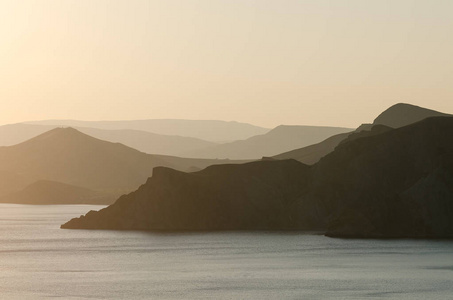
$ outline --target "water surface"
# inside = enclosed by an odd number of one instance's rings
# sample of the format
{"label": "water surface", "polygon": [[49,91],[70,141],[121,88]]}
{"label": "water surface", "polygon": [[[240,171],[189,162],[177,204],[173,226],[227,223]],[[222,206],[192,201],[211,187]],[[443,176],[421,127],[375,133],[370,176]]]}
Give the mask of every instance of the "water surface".
{"label": "water surface", "polygon": [[85,205],[63,206],[54,205],[42,206],[0,204],[0,295],[2,299],[43,299],[47,298],[94,299],[330,299],[453,299],[453,241],[393,240],[347,240],[327,238],[323,236],[298,233],[252,232],[201,233],[191,234],[166,234],[134,232],[77,230],[61,230],[58,226],[71,218],[103,207]]}

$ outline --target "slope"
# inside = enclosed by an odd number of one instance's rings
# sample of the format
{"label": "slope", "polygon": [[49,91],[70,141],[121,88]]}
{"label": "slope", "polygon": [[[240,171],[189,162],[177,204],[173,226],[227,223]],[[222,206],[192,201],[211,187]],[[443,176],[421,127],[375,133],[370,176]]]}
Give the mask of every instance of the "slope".
{"label": "slope", "polygon": [[213,158],[248,159],[258,159],[264,156],[272,156],[290,150],[302,147],[316,143],[336,134],[350,131],[352,129],[332,127],[306,126],[282,126],[277,127],[265,134],[252,137],[248,139],[209,147],[204,149],[188,152],[182,155],[186,157]]}

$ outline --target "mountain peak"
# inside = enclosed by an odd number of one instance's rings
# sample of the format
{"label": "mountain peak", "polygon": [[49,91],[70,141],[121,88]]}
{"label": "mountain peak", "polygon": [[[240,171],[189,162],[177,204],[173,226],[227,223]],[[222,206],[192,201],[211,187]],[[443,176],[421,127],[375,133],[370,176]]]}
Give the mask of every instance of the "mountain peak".
{"label": "mountain peak", "polygon": [[48,131],[47,133],[50,134],[84,134],[82,133],[76,129],[72,127],[57,127],[53,129]]}
{"label": "mountain peak", "polygon": [[373,124],[375,125],[379,124],[388,126],[393,128],[397,128],[401,127],[420,121],[429,117],[444,116],[450,116],[447,114],[443,113],[433,110],[406,103],[397,103],[387,109],[383,112],[374,120]]}
{"label": "mountain peak", "polygon": [[79,130],[75,129],[71,127],[57,127],[41,134],[29,140],[22,143],[22,144],[41,143],[46,142],[44,143],[56,142],[60,141],[63,142],[76,141],[74,142],[87,141],[94,141],[105,142],[100,140],[99,140],[79,131]]}

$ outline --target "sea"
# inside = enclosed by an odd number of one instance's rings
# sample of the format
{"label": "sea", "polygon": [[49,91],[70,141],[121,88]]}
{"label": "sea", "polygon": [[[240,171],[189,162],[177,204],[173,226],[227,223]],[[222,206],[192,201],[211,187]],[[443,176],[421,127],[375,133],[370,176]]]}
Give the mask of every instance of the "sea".
{"label": "sea", "polygon": [[225,232],[203,233],[164,233],[96,230],[74,230],[60,229],[60,225],[70,219],[92,210],[99,210],[104,206],[78,205],[48,205],[44,206],[0,204],[0,299],[453,299],[453,240],[361,240],[328,238],[322,235],[299,232]]}

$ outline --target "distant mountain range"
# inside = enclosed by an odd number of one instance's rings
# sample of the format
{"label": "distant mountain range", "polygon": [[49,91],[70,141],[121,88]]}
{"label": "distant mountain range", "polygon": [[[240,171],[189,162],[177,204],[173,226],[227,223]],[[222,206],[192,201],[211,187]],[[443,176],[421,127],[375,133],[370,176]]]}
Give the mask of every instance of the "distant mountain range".
{"label": "distant mountain range", "polygon": [[[372,124],[363,124],[354,131],[354,134],[358,132],[362,132],[362,136],[369,135],[382,132],[383,128],[371,130],[375,125],[383,125],[390,128],[398,128],[404,126],[406,126],[430,117],[445,116],[452,116],[447,114],[405,103],[400,103],[390,107],[379,115]],[[274,156],[275,159],[295,159],[309,165],[316,163],[323,157],[334,150],[341,142],[347,139],[352,132],[332,136],[321,142],[316,144],[282,153]]]}
{"label": "distant mountain range", "polygon": [[358,132],[344,140],[332,152],[310,167],[294,160],[259,161],[241,165],[218,165],[193,173],[186,173],[166,168],[157,168],[153,176],[135,192],[123,196],[114,204],[98,212],[90,212],[86,215],[67,222],[63,228],[162,230],[265,230],[282,229],[323,230],[328,236],[379,238],[391,237],[438,238],[453,237],[453,117],[432,117],[394,130],[386,125],[375,124],[369,132]]}
{"label": "distant mountain range", "polygon": [[272,156],[283,152],[289,150],[310,145],[321,141],[333,135],[353,131],[348,128],[331,127],[309,126],[286,126],[282,125],[275,128],[265,134],[255,136],[245,140],[236,141],[229,143],[211,146],[201,149],[187,152],[182,155],[186,157],[209,158],[252,159],[259,159],[265,156]]}
{"label": "distant mountain range", "polygon": [[[213,159],[259,159],[265,156],[270,156],[319,142],[326,138],[339,133],[352,131],[353,129],[332,127],[308,126],[289,126],[281,125],[264,134],[257,135],[244,140],[221,144],[190,137],[163,135],[140,130],[128,129],[103,129],[84,127],[73,127],[79,131],[96,138],[115,143],[121,143],[127,146],[149,154],[156,154],[185,157]],[[0,126],[0,146],[8,146],[18,144],[54,128],[63,128],[56,125],[43,125],[19,123]]]}
{"label": "distant mountain range", "polygon": [[126,129],[150,132],[155,134],[186,137],[190,137],[216,143],[221,142],[227,142],[245,139],[257,135],[265,134],[269,129],[245,123],[214,120],[190,120],[168,119],[152,119],[148,120],[112,121],[90,121],[68,120],[50,120],[27,122],[28,124],[47,125],[71,127],[81,127],[114,130],[122,130]]}
{"label": "distant mountain range", "polygon": [[154,167],[159,166],[166,166],[185,171],[202,169],[209,165],[223,163],[234,163],[234,161],[224,160],[187,159],[168,156],[146,154],[121,144],[103,141],[84,134],[72,128],[55,128],[25,142],[16,145],[5,147],[0,147],[0,176],[6,184],[0,184],[0,195],[15,192],[38,180],[49,180],[117,195],[134,190],[150,176]]}
{"label": "distant mountain range", "polygon": [[[177,136],[161,135],[145,131],[127,129],[119,130],[110,130],[82,127],[76,127],[77,130],[91,136],[99,139],[116,143],[120,143],[140,151],[151,154],[157,154],[179,156],[186,152],[211,146],[216,145],[216,143],[206,141],[195,138]],[[25,141],[50,130],[61,127],[54,125],[38,125],[19,123],[0,126],[0,146],[11,146]]]}

